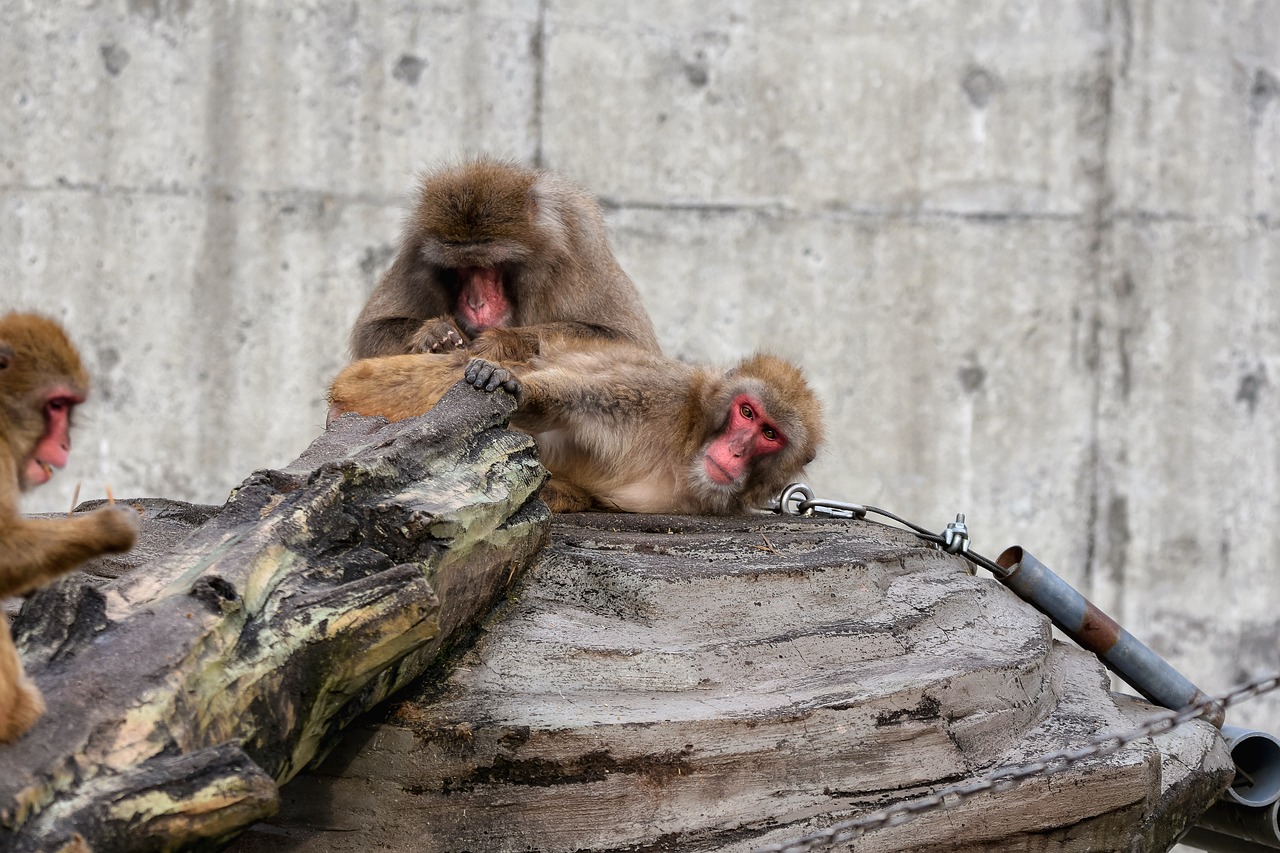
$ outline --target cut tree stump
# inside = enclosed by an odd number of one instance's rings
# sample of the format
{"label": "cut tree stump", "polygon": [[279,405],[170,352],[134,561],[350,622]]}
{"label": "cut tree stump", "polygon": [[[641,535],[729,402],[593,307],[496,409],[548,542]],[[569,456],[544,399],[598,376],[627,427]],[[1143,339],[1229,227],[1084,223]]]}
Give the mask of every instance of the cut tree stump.
{"label": "cut tree stump", "polygon": [[[282,813],[236,840],[235,853],[368,851],[504,853],[508,851],[745,851],[794,838],[829,825],[1046,752],[1076,746],[1104,730],[1127,730],[1157,708],[1109,690],[1109,679],[1094,656],[1052,640],[1049,623],[994,580],[967,575],[964,561],[932,549],[900,531],[867,522],[772,518],[706,519],[587,514],[556,518],[549,544],[449,671],[419,682],[386,709],[354,725],[326,760],[282,789]],[[1165,851],[1230,782],[1233,768],[1215,728],[1194,723],[1109,756],[880,831],[835,849],[865,851]]]}
{"label": "cut tree stump", "polygon": [[501,428],[513,407],[512,399],[459,386],[428,416],[396,424],[351,417],[341,419],[288,468],[252,474],[221,509],[142,500],[143,536],[137,552],[40,590],[27,601],[13,627],[26,668],[45,696],[50,712],[16,744],[0,747],[0,849],[7,851],[213,849],[278,807],[278,787],[321,753],[345,724],[421,674],[444,647],[464,634],[545,540],[549,514],[534,494],[545,478],[530,438]]}

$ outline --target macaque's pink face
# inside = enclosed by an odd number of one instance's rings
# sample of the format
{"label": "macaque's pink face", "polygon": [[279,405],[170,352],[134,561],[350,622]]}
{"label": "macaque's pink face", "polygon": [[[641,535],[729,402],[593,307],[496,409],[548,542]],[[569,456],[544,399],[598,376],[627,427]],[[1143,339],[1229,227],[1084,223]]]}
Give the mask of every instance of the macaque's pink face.
{"label": "macaque's pink face", "polygon": [[703,466],[707,475],[713,482],[728,485],[740,482],[746,475],[754,459],[777,452],[786,446],[786,438],[776,426],[762,403],[748,394],[740,394],[731,402],[728,422],[724,431],[709,443],[704,456]]}
{"label": "macaque's pink face", "polygon": [[49,392],[43,410],[45,421],[45,432],[38,441],[20,473],[20,487],[25,489],[48,482],[52,477],[54,470],[64,468],[69,459],[71,415],[74,407],[83,401],[83,397],[68,388],[58,388]]}

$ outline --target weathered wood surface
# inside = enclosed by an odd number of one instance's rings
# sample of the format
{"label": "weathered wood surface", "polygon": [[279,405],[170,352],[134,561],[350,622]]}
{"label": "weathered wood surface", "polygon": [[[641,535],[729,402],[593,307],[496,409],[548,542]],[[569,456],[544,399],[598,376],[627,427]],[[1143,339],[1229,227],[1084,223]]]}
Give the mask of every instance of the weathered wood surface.
{"label": "weathered wood surface", "polygon": [[[282,813],[234,842],[236,853],[296,851],[749,851],[1013,762],[1079,743],[1099,731],[1125,729],[1153,709],[1145,702],[1109,692],[1107,675],[1092,656],[1052,641],[1048,623],[993,580],[969,576],[962,561],[922,546],[906,534],[863,522],[588,515],[556,519],[550,543],[444,680],[422,682],[383,713],[358,723],[323,763],[282,789]],[[1140,851],[1165,850],[1230,781],[1230,762],[1213,728],[1197,723],[1063,773],[864,837],[853,848],[860,851]]]}
{"label": "weathered wood surface", "polygon": [[[19,743],[0,747],[0,849],[7,851],[77,850],[82,840],[95,852],[212,848],[279,805],[277,787],[318,755],[346,723],[419,675],[447,644],[483,613],[545,539],[548,514],[534,493],[545,477],[528,438],[500,428],[512,408],[511,399],[459,387],[429,416],[388,426],[366,419],[343,418],[288,469],[253,474],[220,509],[141,501],[146,514],[139,552],[117,566],[93,566],[98,577],[75,575],[31,596],[15,623],[15,633],[27,668],[45,696],[51,711]],[[133,570],[103,585],[101,577]]]}

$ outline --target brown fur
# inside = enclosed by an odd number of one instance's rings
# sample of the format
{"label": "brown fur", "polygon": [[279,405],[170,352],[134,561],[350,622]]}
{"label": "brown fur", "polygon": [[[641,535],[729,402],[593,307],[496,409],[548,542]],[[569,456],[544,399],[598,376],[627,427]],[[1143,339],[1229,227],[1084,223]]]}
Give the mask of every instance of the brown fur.
{"label": "brown fur", "polygon": [[[139,524],[135,511],[122,507],[108,506],[80,517],[64,519],[24,519],[19,512],[19,494],[28,484],[23,474],[49,430],[46,406],[52,397],[70,393],[81,400],[88,391],[88,379],[77,354],[61,328],[51,320],[34,315],[11,313],[0,318],[0,439],[4,446],[0,453],[0,597],[28,592],[97,555],[127,551],[133,544]],[[24,676],[6,620],[0,614],[0,742],[10,742],[29,728],[43,711],[43,701],[33,684]]]}
{"label": "brown fur", "polygon": [[355,359],[414,352],[446,351],[465,345],[470,336],[457,309],[461,267],[500,268],[504,293],[513,308],[509,326],[532,327],[581,337],[624,340],[643,349],[659,350],[653,328],[632,281],[619,266],[611,250],[599,204],[590,194],[556,174],[493,159],[479,159],[425,174],[396,259],[364,305],[351,333],[351,349]]}
{"label": "brown fur", "polygon": [[[537,353],[496,366],[495,380],[478,384],[514,388],[520,401],[511,426],[535,436],[543,463],[554,476],[544,497],[556,512],[598,507],[637,512],[666,512],[723,515],[743,513],[761,505],[800,475],[822,441],[822,408],[795,366],[769,355],[752,355],[730,370],[684,364],[656,353],[621,344],[601,344],[584,350],[571,340],[547,339]],[[329,390],[333,413],[354,412],[399,420],[428,411],[474,364],[465,353],[437,355],[403,355],[355,362],[340,373]],[[725,430],[732,401],[741,393],[751,393],[787,440],[781,452],[755,457],[741,480],[730,485],[714,484],[703,471],[703,458],[710,444]],[[486,347],[491,332],[477,338],[477,347]]]}

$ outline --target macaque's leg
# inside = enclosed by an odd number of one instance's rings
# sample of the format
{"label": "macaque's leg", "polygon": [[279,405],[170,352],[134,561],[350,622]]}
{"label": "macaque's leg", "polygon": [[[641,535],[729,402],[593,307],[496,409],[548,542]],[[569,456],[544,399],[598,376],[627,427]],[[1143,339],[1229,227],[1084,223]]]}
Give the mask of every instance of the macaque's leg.
{"label": "macaque's leg", "polygon": [[394,422],[423,414],[431,409],[451,386],[462,378],[465,355],[460,351],[454,353],[387,356],[356,361],[342,370],[334,380],[329,390],[330,422],[341,414],[351,412],[366,416],[382,416]]}
{"label": "macaque's leg", "polygon": [[24,674],[12,638],[7,621],[0,612],[0,743],[10,743],[32,726],[43,712],[45,707],[39,692]]}

